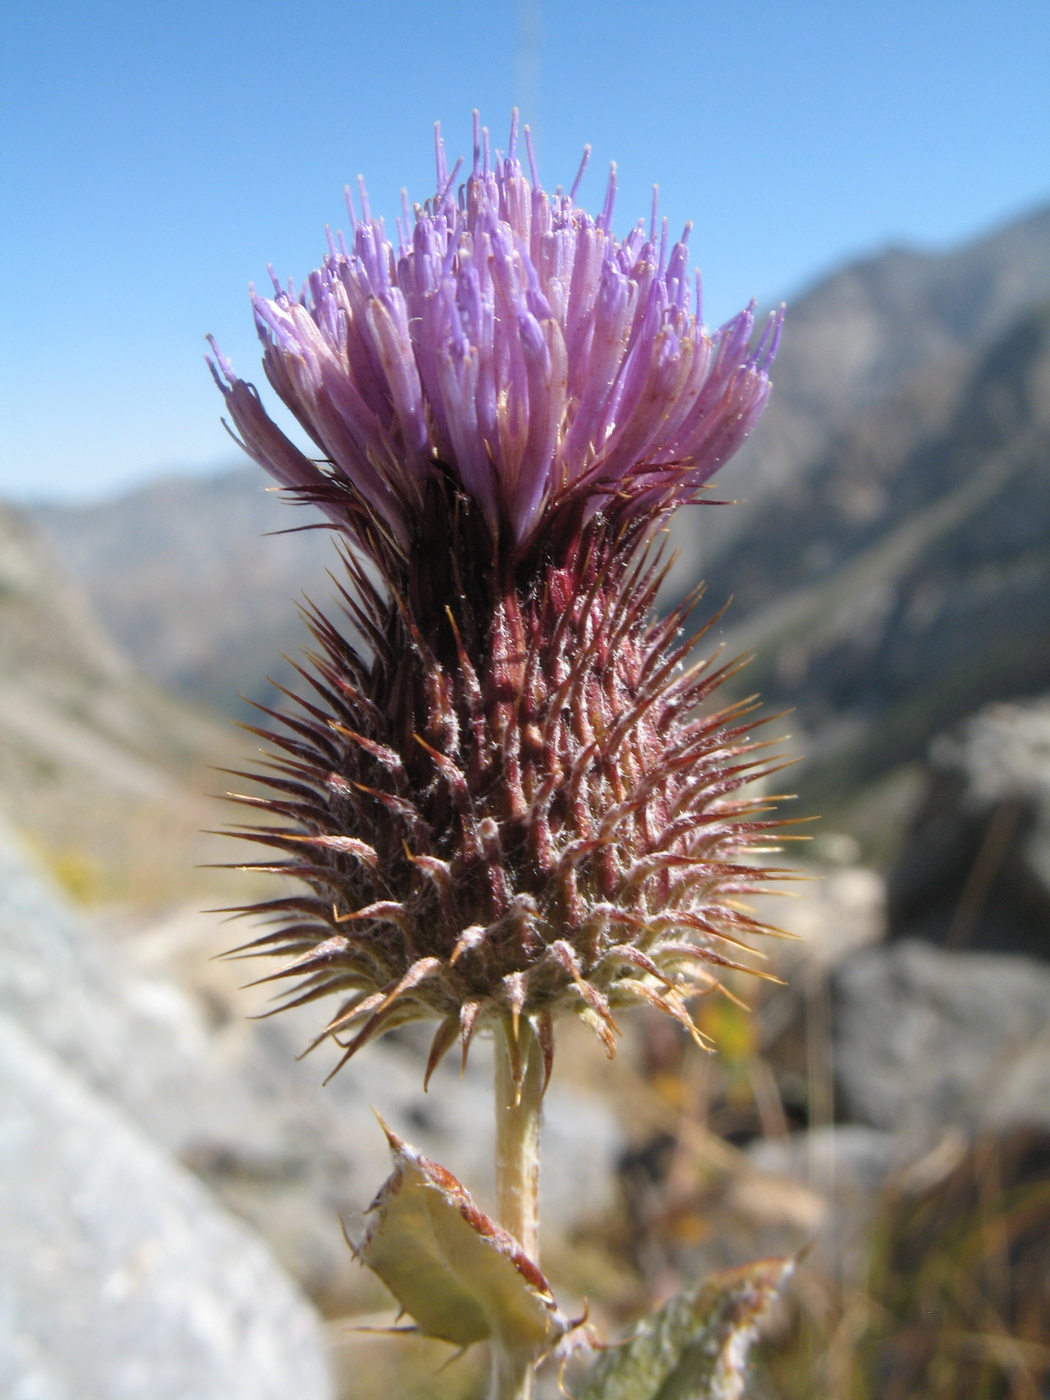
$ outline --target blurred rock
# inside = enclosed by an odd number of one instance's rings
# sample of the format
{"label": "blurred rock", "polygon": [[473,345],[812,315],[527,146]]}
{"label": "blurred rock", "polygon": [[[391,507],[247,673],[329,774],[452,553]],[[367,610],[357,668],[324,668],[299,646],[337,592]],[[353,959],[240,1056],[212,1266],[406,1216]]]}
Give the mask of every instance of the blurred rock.
{"label": "blurred rock", "polygon": [[787,1138],[757,1140],[747,1148],[748,1159],[763,1175],[757,1178],[761,1188],[771,1193],[771,1181],[781,1180],[806,1188],[823,1208],[794,1243],[795,1248],[812,1241],[818,1245],[817,1266],[838,1275],[857,1277],[862,1269],[866,1250],[866,1234],[878,1191],[891,1173],[905,1161],[900,1140],[890,1131],[849,1123],[794,1133]]}
{"label": "blurred rock", "polygon": [[950,734],[939,737],[931,746],[924,799],[904,841],[889,883],[890,937],[920,936],[948,946],[1028,953],[1050,959],[1050,697],[987,707]]}
{"label": "blurred rock", "polygon": [[113,1105],[83,1086],[71,1070],[0,1016],[0,1236],[3,1240],[3,1268],[0,1272],[0,1394],[29,1400],[231,1400],[324,1400],[331,1394],[318,1318],[277,1266],[261,1241],[214,1203],[199,1185]]}
{"label": "blurred rock", "polygon": [[[883,939],[886,925],[886,892],[884,879],[877,872],[849,862],[855,858],[854,843],[844,834],[823,831],[813,843],[819,863],[798,866],[799,883],[785,886],[792,898],[770,913],[774,922],[796,936],[798,941],[766,948],[790,980],[798,966],[815,964],[828,969],[848,955]],[[839,851],[847,858],[841,863],[833,858]]]}
{"label": "blurred rock", "polygon": [[833,974],[834,1056],[840,1113],[850,1120],[895,1132],[914,1145],[929,1144],[951,1125],[974,1131],[987,1127],[1050,1126],[1050,969],[1035,960],[1012,956],[944,951],[915,940],[865,950],[842,963]]}
{"label": "blurred rock", "polygon": [[847,1124],[797,1133],[781,1139],[759,1139],[748,1147],[748,1158],[760,1171],[804,1182],[817,1192],[828,1194],[839,1192],[854,1199],[868,1196],[878,1188],[890,1170],[901,1162],[900,1146],[893,1134],[884,1130],[855,1124]]}

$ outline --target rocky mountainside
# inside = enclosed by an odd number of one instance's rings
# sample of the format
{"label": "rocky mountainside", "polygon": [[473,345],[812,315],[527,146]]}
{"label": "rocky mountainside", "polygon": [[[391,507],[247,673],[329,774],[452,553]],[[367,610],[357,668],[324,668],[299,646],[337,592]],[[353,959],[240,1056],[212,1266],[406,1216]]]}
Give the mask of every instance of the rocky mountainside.
{"label": "rocky mountainside", "polygon": [[789,302],[789,317],[775,371],[772,403],[750,443],[736,459],[723,489],[742,504],[737,511],[707,512],[705,545],[710,553],[746,521],[750,509],[821,461],[836,434],[859,414],[893,396],[926,371],[989,344],[1032,307],[1050,299],[1050,208],[1039,210],[979,240],[945,252],[925,252],[899,246],[845,266]]}
{"label": "rocky mountainside", "polygon": [[94,609],[31,521],[16,511],[0,507],[0,811],[74,894],[91,901],[128,897],[154,904],[193,880],[192,867],[204,851],[197,829],[217,818],[199,794],[216,785],[203,769],[235,752],[236,736],[231,729],[144,681],[109,636]]}
{"label": "rocky mountainside", "polygon": [[795,708],[811,756],[807,781],[825,809],[882,772],[919,758],[934,735],[990,701],[1037,694],[1050,684],[1050,304],[1024,316],[986,350],[933,368],[839,434],[822,460],[754,515],[720,561],[720,571],[736,593],[726,640],[729,650],[756,649],[746,680],[777,705]]}
{"label": "rocky mountainside", "polygon": [[294,603],[305,594],[322,599],[333,591],[325,570],[338,567],[337,553],[326,531],[301,528],[320,519],[316,512],[292,506],[267,487],[271,484],[255,466],[239,465],[210,477],[172,477],[93,506],[43,506],[34,513],[67,566],[84,585],[111,632],[148,678],[193,698],[220,713],[241,713],[240,695],[266,700],[273,693],[267,677],[288,681],[290,669],[279,653],[298,654],[306,635]]}

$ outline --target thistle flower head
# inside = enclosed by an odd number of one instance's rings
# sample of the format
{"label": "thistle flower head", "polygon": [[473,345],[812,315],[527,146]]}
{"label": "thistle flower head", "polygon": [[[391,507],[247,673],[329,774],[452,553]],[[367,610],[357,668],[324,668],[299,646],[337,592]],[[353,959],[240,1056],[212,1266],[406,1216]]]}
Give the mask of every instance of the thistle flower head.
{"label": "thistle flower head", "polygon": [[307,891],[252,907],[277,924],[248,948],[288,959],[275,977],[300,979],[293,1003],[335,994],[342,999],[324,1030],[349,1055],[373,1036],[407,1019],[438,1018],[431,1063],[493,1018],[534,1023],[550,1060],[554,1014],[579,1013],[612,1049],[617,1004],[651,1002],[691,1026],[684,999],[713,985],[732,948],[761,926],[738,902],[772,875],[748,859],[772,825],[741,789],[769,765],[756,751],[744,705],[697,713],[729,668],[683,666],[695,640],[679,638],[688,606],[659,621],[651,616],[662,571],[646,545],[665,515],[695,494],[744,438],[765,405],[781,317],[775,315],[753,350],[750,307],[712,335],[700,323],[699,285],[688,278],[686,237],[671,246],[654,218],[618,241],[612,231],[615,173],[597,218],[576,206],[576,190],[550,195],[540,186],[527,136],[531,182],[518,161],[516,120],[506,156],[493,158],[475,120],[474,166],[459,188],[437,139],[437,194],[398,221],[396,248],[362,197],[349,248],[337,240],[301,292],[252,297],[269,381],[320,450],[310,459],[269,420],[258,395],[216,351],[212,368],[245,449],[299,499],[317,503],[347,540],[343,630],[315,610],[309,619],[319,647],[302,673],[310,689],[265,737],[279,752],[262,805],[278,823],[250,833],[288,858],[260,867],[300,876]]}

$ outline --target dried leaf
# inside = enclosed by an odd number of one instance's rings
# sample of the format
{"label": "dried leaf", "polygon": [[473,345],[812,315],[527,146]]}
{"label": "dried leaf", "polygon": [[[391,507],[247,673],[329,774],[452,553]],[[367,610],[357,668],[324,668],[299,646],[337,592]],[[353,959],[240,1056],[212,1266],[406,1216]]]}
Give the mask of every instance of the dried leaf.
{"label": "dried leaf", "polygon": [[760,1318],[794,1267],[795,1260],[771,1259],[720,1272],[691,1293],[679,1294],[641,1324],[629,1342],[606,1351],[591,1369],[577,1400],[741,1400],[744,1390],[747,1356]]}
{"label": "dried leaf", "polygon": [[370,1208],[371,1220],[358,1255],[388,1287],[422,1333],[463,1347],[490,1338],[506,1350],[538,1357],[553,1348],[571,1326],[559,1312],[544,1276],[515,1240],[476,1206],[467,1191],[449,1171],[421,1155],[383,1124],[394,1159],[394,1169]]}

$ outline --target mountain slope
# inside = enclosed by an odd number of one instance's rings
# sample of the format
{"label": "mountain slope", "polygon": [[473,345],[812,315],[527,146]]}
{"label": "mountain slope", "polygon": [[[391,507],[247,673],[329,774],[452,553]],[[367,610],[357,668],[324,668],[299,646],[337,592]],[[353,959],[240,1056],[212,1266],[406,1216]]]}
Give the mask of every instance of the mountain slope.
{"label": "mountain slope", "polygon": [[825,811],[846,801],[859,785],[920,756],[933,736],[989,701],[1040,693],[1050,682],[1050,303],[1023,317],[984,352],[929,372],[845,430],[820,462],[752,516],[720,561],[720,573],[738,593],[737,621],[723,635],[730,651],[754,647],[758,656],[745,677],[775,705],[795,708],[810,758],[802,784]]}
{"label": "mountain slope", "polygon": [[268,478],[255,466],[244,465],[210,477],[168,478],[96,505],[39,507],[35,514],[69,568],[80,579],[115,638],[149,679],[182,692],[220,713],[240,712],[239,693],[261,700],[273,698],[268,676],[287,682],[291,671],[278,653],[296,656],[307,638],[294,601],[305,593],[321,601],[334,591],[325,570],[338,568],[338,557],[327,530],[300,528],[321,518],[310,509],[292,506],[268,488]]}
{"label": "mountain slope", "polygon": [[197,829],[217,816],[200,795],[216,782],[204,773],[207,763],[227,762],[237,746],[236,735],[144,682],[112,642],[85,597],[66,574],[36,527],[22,514],[0,506],[0,810],[41,855],[72,892],[86,899],[134,898],[149,903],[162,902],[184,886],[200,882],[191,869],[204,851]]}
{"label": "mountain slope", "polygon": [[796,476],[801,466],[819,459],[834,434],[856,415],[902,389],[917,373],[990,343],[1028,309],[1050,299],[1050,208],[1035,212],[972,243],[943,253],[894,248],[842,268],[790,303],[783,345],[775,367],[773,400],[752,441],[734,461],[725,489],[734,496],[752,500]]}

